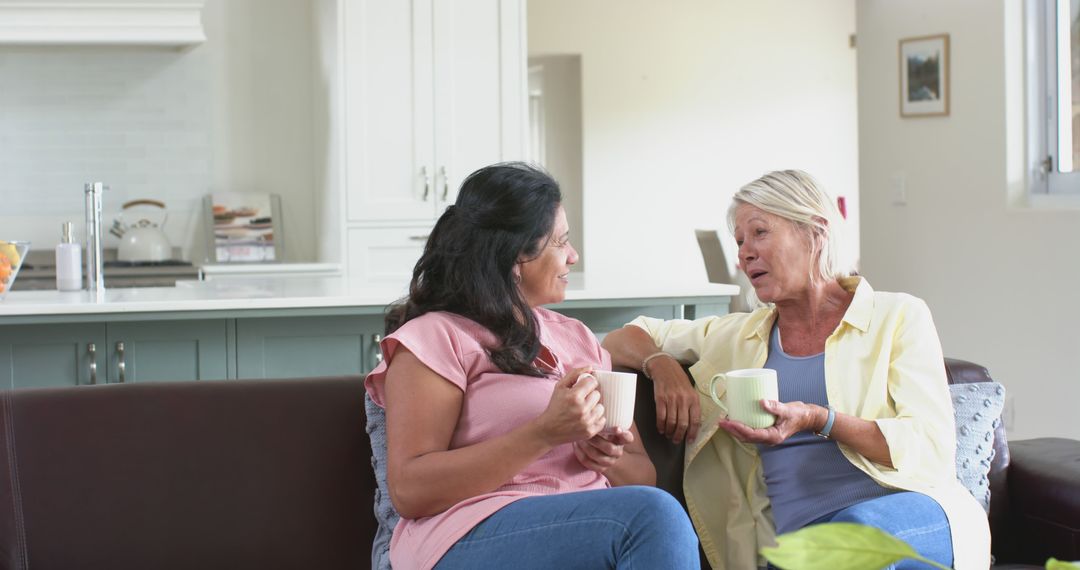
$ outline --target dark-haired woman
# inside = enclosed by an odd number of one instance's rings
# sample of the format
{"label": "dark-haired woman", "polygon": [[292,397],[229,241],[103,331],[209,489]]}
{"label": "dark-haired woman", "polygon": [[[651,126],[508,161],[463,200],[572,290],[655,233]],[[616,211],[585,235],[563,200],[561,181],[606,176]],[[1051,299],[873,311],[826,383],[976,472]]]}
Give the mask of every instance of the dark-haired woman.
{"label": "dark-haired woman", "polygon": [[387,335],[382,344],[384,362],[367,377],[366,387],[373,400],[387,410],[387,472],[391,498],[402,518],[394,532],[389,553],[394,568],[661,568],[698,568],[696,537],[685,513],[671,496],[653,487],[656,472],[639,441],[636,428],[605,435],[597,384],[588,371],[610,368],[610,357],[584,324],[541,307],[564,300],[568,272],[579,256],[567,239],[568,227],[557,183],[543,172],[523,164],[503,164],[482,168],[465,179],[457,200],[438,220],[413,273],[408,298],[387,314]]}

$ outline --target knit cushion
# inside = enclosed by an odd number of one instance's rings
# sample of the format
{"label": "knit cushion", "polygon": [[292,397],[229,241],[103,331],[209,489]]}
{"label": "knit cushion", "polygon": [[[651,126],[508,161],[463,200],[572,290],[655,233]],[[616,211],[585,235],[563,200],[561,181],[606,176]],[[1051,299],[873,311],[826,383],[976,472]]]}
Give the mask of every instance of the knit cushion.
{"label": "knit cushion", "polygon": [[369,435],[372,453],[371,459],[377,485],[374,500],[374,515],[379,525],[372,545],[372,570],[390,570],[389,547],[393,531],[400,517],[391,502],[387,486],[386,459],[387,455],[385,410],[373,402],[369,395],[365,394],[365,408],[367,421],[366,430]]}
{"label": "knit cushion", "polygon": [[994,431],[998,424],[1004,404],[1005,388],[998,382],[981,382],[950,385],[956,420],[957,451],[956,458],[958,479],[972,494],[978,500],[985,510],[989,510],[990,495],[988,475],[994,452]]}

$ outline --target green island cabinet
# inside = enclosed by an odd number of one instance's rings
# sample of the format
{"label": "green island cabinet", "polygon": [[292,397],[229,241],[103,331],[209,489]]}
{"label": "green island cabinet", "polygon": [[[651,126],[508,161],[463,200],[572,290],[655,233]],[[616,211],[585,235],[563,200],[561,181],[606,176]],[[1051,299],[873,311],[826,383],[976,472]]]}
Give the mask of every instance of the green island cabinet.
{"label": "green island cabinet", "polygon": [[237,340],[236,355],[238,378],[285,378],[361,374],[373,368],[381,357],[378,346],[383,328],[382,315],[329,315],[318,317],[301,316],[287,317],[241,318],[236,321]]}
{"label": "green island cabinet", "polygon": [[[0,388],[67,386],[129,382],[282,378],[364,374],[376,366],[382,357],[379,346],[383,331],[383,307],[363,306],[242,310],[213,310],[75,315],[53,315],[0,318]],[[702,298],[657,298],[567,301],[549,308],[580,319],[600,337],[642,314],[665,319],[727,313],[726,297]]]}
{"label": "green island cabinet", "polygon": [[228,379],[228,322],[225,318],[204,320],[63,322],[51,324],[22,324],[0,325],[0,388],[71,386],[109,383],[217,379]]}

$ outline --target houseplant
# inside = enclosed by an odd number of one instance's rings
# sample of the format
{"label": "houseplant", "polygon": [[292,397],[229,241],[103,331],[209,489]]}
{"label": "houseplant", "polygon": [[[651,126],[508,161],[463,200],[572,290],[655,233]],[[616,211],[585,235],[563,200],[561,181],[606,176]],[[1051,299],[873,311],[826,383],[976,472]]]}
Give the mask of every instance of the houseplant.
{"label": "houseplant", "polygon": [[[771,564],[786,570],[877,570],[905,559],[915,559],[938,568],[949,570],[944,566],[922,557],[907,543],[877,528],[851,523],[823,523],[778,536],[777,546],[761,548],[761,553]],[[1046,563],[1046,570],[1080,570],[1080,566],[1051,558]]]}

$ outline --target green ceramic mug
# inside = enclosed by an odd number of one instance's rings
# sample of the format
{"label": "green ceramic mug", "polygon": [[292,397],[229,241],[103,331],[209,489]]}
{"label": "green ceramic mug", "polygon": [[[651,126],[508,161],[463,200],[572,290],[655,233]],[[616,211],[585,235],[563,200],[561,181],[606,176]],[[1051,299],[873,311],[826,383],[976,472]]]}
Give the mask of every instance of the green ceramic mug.
{"label": "green ceramic mug", "polygon": [[[709,394],[715,403],[727,413],[729,419],[735,420],[754,428],[766,428],[775,424],[775,416],[763,410],[760,403],[762,399],[778,400],[778,389],[776,371],[772,369],[760,368],[742,369],[714,375],[709,384]],[[718,383],[721,391],[717,393]]]}

